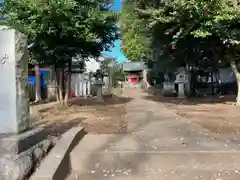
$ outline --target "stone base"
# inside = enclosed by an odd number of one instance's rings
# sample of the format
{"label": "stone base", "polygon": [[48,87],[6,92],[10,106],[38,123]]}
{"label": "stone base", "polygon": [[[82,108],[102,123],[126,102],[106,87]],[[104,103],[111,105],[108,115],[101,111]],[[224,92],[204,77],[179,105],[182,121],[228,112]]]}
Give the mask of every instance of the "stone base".
{"label": "stone base", "polygon": [[24,132],[19,134],[9,135],[0,135],[0,154],[19,154],[27,150],[41,142],[45,139],[47,138],[47,133],[44,133],[44,129],[42,128],[37,128],[39,129],[35,129]]}
{"label": "stone base", "polygon": [[35,168],[39,163],[43,157],[49,150],[53,146],[54,142],[53,138],[49,138],[43,129],[39,128],[22,133],[18,135],[1,135],[0,142],[0,180],[25,180]]}

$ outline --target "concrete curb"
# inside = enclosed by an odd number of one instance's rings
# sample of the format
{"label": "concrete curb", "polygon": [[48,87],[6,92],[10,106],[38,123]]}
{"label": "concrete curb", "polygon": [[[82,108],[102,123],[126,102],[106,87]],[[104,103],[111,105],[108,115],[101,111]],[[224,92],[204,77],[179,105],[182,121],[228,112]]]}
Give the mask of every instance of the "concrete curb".
{"label": "concrete curb", "polygon": [[38,169],[33,175],[31,179],[32,180],[62,180],[66,179],[66,178],[71,171],[70,154],[72,150],[83,137],[85,134],[83,127],[79,126],[71,129],[65,133],[63,135],[43,161]]}

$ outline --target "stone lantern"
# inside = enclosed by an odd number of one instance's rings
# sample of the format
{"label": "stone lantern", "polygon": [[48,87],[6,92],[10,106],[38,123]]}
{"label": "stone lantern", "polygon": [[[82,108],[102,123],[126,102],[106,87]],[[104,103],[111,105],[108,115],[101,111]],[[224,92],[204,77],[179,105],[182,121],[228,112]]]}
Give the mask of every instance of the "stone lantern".
{"label": "stone lantern", "polygon": [[176,78],[175,83],[178,84],[178,98],[185,98],[185,84],[187,81],[186,77],[187,78],[186,72],[182,71],[180,73],[176,75]]}
{"label": "stone lantern", "polygon": [[97,99],[99,102],[103,102],[104,101],[103,99],[103,95],[102,88],[104,84],[103,80],[104,76],[104,74],[101,70],[97,70],[95,74],[94,73],[95,81],[94,85],[96,86],[97,92]]}

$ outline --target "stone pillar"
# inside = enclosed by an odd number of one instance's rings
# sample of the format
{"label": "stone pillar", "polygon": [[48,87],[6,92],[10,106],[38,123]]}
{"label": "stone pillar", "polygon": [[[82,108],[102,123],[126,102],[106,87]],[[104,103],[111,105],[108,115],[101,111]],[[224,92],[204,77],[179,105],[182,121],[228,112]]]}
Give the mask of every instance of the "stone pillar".
{"label": "stone pillar", "polygon": [[103,102],[104,101],[103,98],[103,94],[102,89],[104,84],[102,80],[96,80],[95,84],[97,91],[97,101],[99,102]]}
{"label": "stone pillar", "polygon": [[29,103],[28,80],[28,62],[27,43],[27,39],[24,35],[13,29],[9,29],[5,27],[0,27],[0,125],[0,134],[14,134],[19,133],[26,130],[29,126]]}
{"label": "stone pillar", "polygon": [[178,85],[178,98],[185,98],[184,87],[184,83],[183,82],[179,82]]}

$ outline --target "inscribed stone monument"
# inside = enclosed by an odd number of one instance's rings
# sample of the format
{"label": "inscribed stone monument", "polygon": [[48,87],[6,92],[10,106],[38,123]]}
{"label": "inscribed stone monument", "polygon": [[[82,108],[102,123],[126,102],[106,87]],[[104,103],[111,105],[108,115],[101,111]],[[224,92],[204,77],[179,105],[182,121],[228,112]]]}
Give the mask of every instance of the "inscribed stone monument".
{"label": "inscribed stone monument", "polygon": [[19,133],[27,129],[29,125],[29,121],[28,80],[28,62],[27,43],[27,39],[24,35],[13,29],[10,29],[6,27],[0,26],[0,134],[14,134]]}

